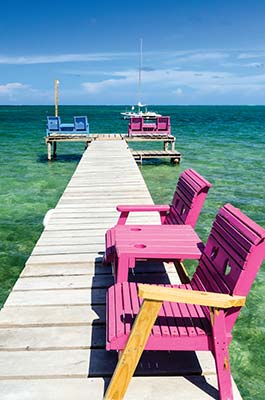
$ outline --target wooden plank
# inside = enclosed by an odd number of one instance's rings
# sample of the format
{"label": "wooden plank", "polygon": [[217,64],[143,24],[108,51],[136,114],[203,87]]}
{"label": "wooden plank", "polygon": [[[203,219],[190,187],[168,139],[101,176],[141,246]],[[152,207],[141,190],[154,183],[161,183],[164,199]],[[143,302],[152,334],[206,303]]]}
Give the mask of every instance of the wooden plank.
{"label": "wooden plank", "polygon": [[66,246],[70,246],[77,245],[75,246],[84,245],[90,245],[90,246],[94,244],[103,246],[103,250],[105,246],[104,234],[102,232],[101,235],[97,236],[97,230],[94,235],[89,237],[85,235],[84,235],[77,237],[69,236],[71,237],[56,237],[56,239],[47,234],[41,238],[39,240],[34,248],[34,253],[36,253],[35,250],[39,248],[40,247],[49,247],[61,245]]}
{"label": "wooden plank", "polygon": [[59,264],[66,263],[70,264],[74,263],[81,264],[81,263],[86,264],[90,261],[91,263],[96,262],[101,262],[103,257],[104,256],[97,253],[79,253],[77,254],[63,254],[41,255],[31,256],[28,260],[26,265],[29,264]]}
{"label": "wooden plank", "polygon": [[[67,350],[23,351],[1,351],[0,364],[0,379],[26,379],[49,378],[57,379],[60,378],[80,378],[104,376],[111,376],[117,363],[117,356],[116,352],[108,352],[103,349],[69,349]],[[210,353],[204,352],[170,352],[157,352],[144,352],[136,371],[136,376],[164,375],[197,374],[211,374],[215,373],[215,366],[213,358]]]}
{"label": "wooden plank", "polygon": [[101,263],[96,263],[92,260],[85,263],[78,264],[74,263],[65,264],[67,263],[59,263],[57,264],[52,262],[44,264],[40,263],[32,263],[28,262],[21,274],[22,277],[31,276],[53,276],[76,275],[86,275],[95,273],[100,274],[111,273],[110,269],[103,270]]}
{"label": "wooden plank", "polygon": [[56,231],[52,231],[44,230],[39,240],[40,242],[43,239],[69,238],[69,239],[74,238],[86,238],[89,240],[93,239],[95,237],[103,237],[105,233],[105,229],[101,229],[93,230],[89,229],[77,230],[74,229],[66,231],[61,231],[61,234]]}
{"label": "wooden plank", "polygon": [[[62,276],[30,277],[25,277],[18,279],[12,291],[46,290],[57,289],[69,289],[98,288],[107,287],[111,286],[114,282],[113,276],[111,274],[107,275],[99,275],[95,276],[93,274],[89,275],[74,275]],[[106,270],[107,268],[112,269],[109,267],[102,267]]]}
{"label": "wooden plank", "polygon": [[[96,263],[92,260],[85,263],[69,263],[71,264],[63,263],[52,263],[54,262],[43,264],[33,263],[32,265],[29,261],[24,269],[21,274],[22,277],[31,276],[53,276],[76,275],[86,275],[93,274],[97,275],[106,274],[111,274],[111,268],[107,267],[102,267],[102,263]],[[175,275],[176,269],[172,262],[168,264],[156,261],[152,261],[147,263],[139,262],[136,263],[136,268],[134,273],[144,273],[148,272],[148,274],[157,273],[163,273],[167,272],[167,274],[172,273],[176,277],[177,277],[176,273]],[[171,282],[174,283],[179,283],[177,282]]]}
{"label": "wooden plank", "polygon": [[102,348],[105,346],[106,338],[106,330],[105,326],[91,326],[86,325],[80,326],[75,325],[75,326],[29,327],[25,328],[0,328],[0,358],[2,351],[17,351],[58,350],[77,349]]}
{"label": "wooden plank", "polygon": [[9,296],[4,306],[42,306],[49,305],[53,306],[58,305],[82,305],[101,304],[105,304],[106,298],[106,288],[100,288],[96,289],[72,289],[50,290],[21,291],[12,291]]}
{"label": "wooden plank", "polygon": [[102,239],[101,243],[79,244],[69,245],[52,245],[54,246],[45,245],[39,246],[34,248],[32,255],[40,255],[61,254],[70,254],[87,253],[104,252],[105,248],[103,240]]}
{"label": "wooden plank", "polygon": [[[99,400],[103,398],[105,389],[109,382],[109,378],[105,378],[49,379],[21,380],[1,380],[0,384],[1,400],[8,400],[14,399],[25,400],[59,400],[72,400],[76,398],[79,400],[87,400],[88,396],[94,400]],[[185,400],[189,399],[196,400],[211,400],[217,397],[217,384],[215,376],[210,375],[206,376],[190,376],[182,377],[178,376],[156,377],[133,377],[124,400],[134,400],[140,398],[146,400],[150,399],[155,400],[167,399],[168,400],[175,400],[177,395],[178,400]],[[235,400],[242,400],[234,382],[233,383],[233,392]]]}
{"label": "wooden plank", "polygon": [[16,307],[10,307],[6,306],[0,310],[0,328],[28,327],[71,326],[88,325],[99,325],[105,323],[106,313],[106,309],[105,305],[93,305],[93,307],[85,305],[78,306],[74,305],[60,306],[22,306],[20,305]]}
{"label": "wooden plank", "polygon": [[[102,267],[103,270],[110,273],[106,275],[101,274],[99,275],[94,275],[93,272],[89,275],[77,275],[55,276],[51,276],[39,277],[41,276],[19,278],[14,286],[13,291],[47,290],[56,289],[58,290],[63,289],[74,289],[93,288],[93,289],[106,287],[107,288],[114,284],[114,279],[110,272],[111,267]],[[143,273],[139,274],[139,273],[130,274],[129,280],[132,281],[161,284],[171,284],[174,279],[174,275],[178,275],[176,272],[172,274],[162,273],[157,273],[154,267],[152,273],[147,268],[147,274]]]}

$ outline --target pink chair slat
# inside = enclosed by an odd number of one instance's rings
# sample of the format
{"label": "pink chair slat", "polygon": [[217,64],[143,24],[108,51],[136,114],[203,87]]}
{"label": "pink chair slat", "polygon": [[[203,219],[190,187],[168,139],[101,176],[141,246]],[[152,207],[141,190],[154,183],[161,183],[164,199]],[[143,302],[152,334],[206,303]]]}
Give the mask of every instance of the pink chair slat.
{"label": "pink chair slat", "polygon": [[[169,302],[164,302],[162,308],[163,306],[165,317],[167,316],[170,319],[174,320],[174,316],[173,311],[171,307],[171,303]],[[171,336],[178,336],[179,334],[177,326],[174,324],[169,324],[168,327]]]}
{"label": "pink chair slat", "polygon": [[166,217],[164,223],[166,225],[180,225],[185,224],[185,220],[184,219],[177,211],[174,207],[171,207],[170,212]]}
{"label": "pink chair slat", "polygon": [[[229,242],[225,241],[222,236],[219,235],[217,231],[213,229],[210,237],[204,250],[204,253],[211,259],[216,258],[215,265],[220,267],[220,272],[223,272],[225,265],[226,260],[235,260],[235,261],[241,269],[244,269],[245,264],[249,253],[242,249],[241,253],[238,253],[233,246],[234,242],[231,237]],[[236,246],[236,249],[241,248],[238,246]],[[229,236],[226,238],[229,239]]]}
{"label": "pink chair slat", "polygon": [[137,289],[138,288],[134,285],[129,284],[129,288],[131,297],[132,311],[133,315],[137,315],[139,309],[141,304],[140,299],[138,296]]}
{"label": "pink chair slat", "polygon": [[184,323],[182,324],[179,323],[181,318],[182,318],[180,310],[179,305],[178,303],[169,303],[171,307],[174,317],[174,323],[176,324],[178,335],[183,337],[188,336],[188,332],[185,324]]}
{"label": "pink chair slat", "polygon": [[224,241],[233,242],[233,247],[237,253],[243,257],[243,258],[246,257],[250,250],[253,245],[253,243],[251,242],[239,232],[233,228],[229,227],[227,223],[218,218],[215,222],[213,228],[213,233],[215,229],[216,233],[217,232],[216,236],[223,237]]}
{"label": "pink chair slat", "polygon": [[107,338],[107,343],[111,342],[116,336],[116,318],[112,317],[116,315],[116,311],[115,307],[116,303],[115,298],[115,286],[111,286],[108,291],[107,298],[107,313],[106,320],[108,321]]}
{"label": "pink chair slat", "polygon": [[[117,312],[121,313],[122,311],[120,310],[124,310],[123,293],[120,286],[115,286],[115,296],[116,312]],[[124,335],[125,333],[125,328],[126,324],[123,323],[122,320],[117,320],[116,323],[116,333],[117,337],[120,337]]]}
{"label": "pink chair slat", "polygon": [[[200,318],[194,306],[177,303],[170,303],[164,304],[160,311],[145,349],[148,350],[173,350],[176,345],[183,350],[189,350],[190,339],[194,343],[202,350],[208,348],[208,340],[211,330],[209,319],[205,314],[201,306]],[[118,323],[118,335],[114,338],[107,331],[107,338],[112,337],[112,341],[107,342],[107,350],[121,350],[124,346],[128,337],[127,329],[120,329],[119,324],[130,324],[130,330],[140,308],[140,304],[135,308],[136,303],[132,306],[131,302],[123,303],[123,308],[116,306],[114,316]],[[137,283],[123,283],[114,285],[118,286],[123,298],[130,296],[137,291]],[[107,301],[115,301],[115,298],[108,294]],[[164,285],[169,287],[180,287],[175,285]],[[183,338],[187,337],[187,342],[183,342]],[[109,324],[107,320],[107,329],[109,329]],[[179,286],[185,289],[185,285]]]}
{"label": "pink chair slat", "polygon": [[159,315],[157,319],[156,324],[159,325],[161,331],[161,335],[164,336],[170,336],[171,334],[171,332],[169,328],[169,324],[168,324],[166,315],[165,308],[164,304],[163,304],[160,310]]}
{"label": "pink chair slat", "polygon": [[230,204],[228,204],[221,209],[220,214],[223,218],[230,222],[236,229],[238,229],[241,234],[245,236],[245,238],[252,242],[252,243],[256,245],[262,241],[265,237],[265,229],[261,227],[245,215],[238,209],[234,207]]}
{"label": "pink chair slat", "polygon": [[[218,280],[215,280],[213,275],[211,273],[209,268],[206,269],[202,267],[202,263],[201,265],[197,267],[196,271],[191,281],[192,288],[196,287],[199,283],[198,284],[198,279],[199,279],[204,291],[230,294],[231,290],[228,285],[224,284],[223,280],[218,275],[218,273],[214,274],[216,275]],[[195,280],[195,285],[194,283]]]}
{"label": "pink chair slat", "polygon": [[[128,288],[128,284],[126,281],[124,284],[125,289],[126,289],[123,293],[124,309],[131,309],[131,296],[130,292],[126,286],[126,284]],[[126,321],[124,325],[125,329],[125,333],[126,335],[130,333],[130,330],[131,326],[130,321]],[[131,312],[131,318],[133,318],[133,312]]]}
{"label": "pink chair slat", "polygon": [[182,173],[181,177],[188,183],[190,188],[194,190],[196,192],[198,192],[198,190],[202,190],[206,187],[211,187],[211,186],[210,182],[209,182],[197,172],[195,170],[191,169],[187,169]]}

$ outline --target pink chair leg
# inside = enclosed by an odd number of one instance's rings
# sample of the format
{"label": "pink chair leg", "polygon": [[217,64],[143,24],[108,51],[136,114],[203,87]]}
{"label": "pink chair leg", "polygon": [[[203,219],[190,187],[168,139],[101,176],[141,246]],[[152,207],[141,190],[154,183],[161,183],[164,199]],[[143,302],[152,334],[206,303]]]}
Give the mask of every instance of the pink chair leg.
{"label": "pink chair leg", "polygon": [[114,269],[116,273],[115,279],[116,283],[121,283],[127,281],[128,281],[129,266],[130,267],[134,267],[134,262],[136,262],[126,255],[120,255],[117,259],[115,265],[116,263],[116,269],[114,266]]}
{"label": "pink chair leg", "polygon": [[104,266],[108,266],[113,260],[115,251],[114,246],[115,242],[114,235],[114,229],[112,228],[110,229],[108,229],[105,235],[105,239],[106,249],[105,254],[103,258],[103,262],[102,262]]}
{"label": "pink chair leg", "polygon": [[215,310],[211,312],[213,325],[212,327],[213,329],[214,353],[218,382],[220,400],[233,400],[232,385],[229,356],[226,334],[224,310],[219,310],[215,309]]}

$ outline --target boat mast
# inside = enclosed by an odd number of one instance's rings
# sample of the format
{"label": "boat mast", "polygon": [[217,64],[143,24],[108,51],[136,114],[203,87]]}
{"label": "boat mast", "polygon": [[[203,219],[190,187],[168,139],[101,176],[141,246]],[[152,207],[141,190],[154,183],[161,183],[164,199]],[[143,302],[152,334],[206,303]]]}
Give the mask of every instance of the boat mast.
{"label": "boat mast", "polygon": [[138,86],[138,113],[140,112],[141,98],[141,83],[142,65],[142,48],[143,40],[144,39],[140,38],[140,46],[139,63],[139,69]]}

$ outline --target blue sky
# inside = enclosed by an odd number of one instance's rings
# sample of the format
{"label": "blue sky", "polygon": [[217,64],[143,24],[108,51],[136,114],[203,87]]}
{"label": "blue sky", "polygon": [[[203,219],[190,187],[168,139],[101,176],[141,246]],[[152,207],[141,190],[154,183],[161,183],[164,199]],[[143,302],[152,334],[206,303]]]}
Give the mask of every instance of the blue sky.
{"label": "blue sky", "polygon": [[0,46],[0,104],[53,104],[53,79],[60,79],[60,104],[136,104],[138,97],[139,39],[143,38],[142,102],[149,104],[265,104],[265,0],[259,0],[189,0],[185,2],[176,0],[136,1],[76,1],[48,0],[41,2],[26,0],[6,0],[1,3]]}

